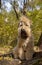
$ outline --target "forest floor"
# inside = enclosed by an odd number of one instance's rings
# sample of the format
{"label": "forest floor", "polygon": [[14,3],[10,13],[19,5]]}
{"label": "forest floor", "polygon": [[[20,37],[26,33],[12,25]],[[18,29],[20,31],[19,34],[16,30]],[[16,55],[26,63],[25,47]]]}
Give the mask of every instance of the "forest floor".
{"label": "forest floor", "polygon": [[12,48],[12,46],[3,46],[5,47],[0,47],[0,55],[3,54],[10,52],[10,51]]}
{"label": "forest floor", "polygon": [[[0,56],[5,54],[9,54],[7,53],[11,52],[12,48],[11,46],[3,46],[5,47],[0,47]],[[5,56],[7,57],[0,57],[0,60],[4,58],[5,59],[11,60],[13,58],[9,57]]]}

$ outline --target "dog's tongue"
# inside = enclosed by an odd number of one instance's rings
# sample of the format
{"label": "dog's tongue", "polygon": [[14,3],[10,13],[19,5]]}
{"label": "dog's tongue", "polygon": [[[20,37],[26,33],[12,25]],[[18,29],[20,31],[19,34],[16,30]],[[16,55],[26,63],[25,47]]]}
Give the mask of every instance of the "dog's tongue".
{"label": "dog's tongue", "polygon": [[21,37],[22,39],[26,39],[27,37],[27,35],[25,31],[23,29],[21,32]]}

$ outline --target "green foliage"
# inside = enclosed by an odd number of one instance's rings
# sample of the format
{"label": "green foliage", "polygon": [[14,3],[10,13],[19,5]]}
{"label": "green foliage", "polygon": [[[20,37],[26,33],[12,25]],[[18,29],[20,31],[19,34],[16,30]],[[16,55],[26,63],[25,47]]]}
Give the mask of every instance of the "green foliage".
{"label": "green foliage", "polygon": [[[10,45],[15,46],[16,44],[18,32],[17,34],[18,22],[18,21],[16,17],[15,11],[13,10],[11,10],[8,14],[7,11],[6,12],[5,7],[0,14],[0,46],[3,45],[3,46],[6,45]],[[29,2],[28,3],[27,7],[26,8],[31,5],[32,8],[35,9],[35,10],[29,11],[26,12],[27,17],[32,20],[33,26],[32,24],[32,29],[34,36],[34,40],[35,44],[37,44],[39,37],[42,31],[42,8],[39,9],[41,10],[36,10],[36,9],[35,6],[39,5],[41,8],[42,4],[42,0],[37,1],[39,0],[34,0],[34,3],[33,1]],[[15,5],[13,4],[16,8],[17,11],[19,10],[17,10],[18,6],[19,6],[16,0]],[[21,14],[20,15],[20,11],[18,14],[19,14],[19,18]],[[33,3],[33,4],[32,5],[32,3]],[[30,4],[30,5],[29,6],[29,4]],[[7,19],[7,20],[6,21],[6,19]],[[16,6],[17,6],[17,7],[16,7]]]}
{"label": "green foliage", "polygon": [[[14,12],[12,10],[10,13],[6,13],[6,16],[4,12],[4,14],[0,14],[0,45],[3,45],[4,47],[4,44],[7,45],[5,44],[15,46],[16,45],[16,41],[15,41],[17,38],[17,34],[18,20],[17,21],[16,16]],[[34,36],[34,41],[35,39],[34,43],[35,41],[35,45],[38,41],[40,35],[42,31],[42,10],[36,11],[38,10],[35,10],[32,12],[29,11],[26,13],[29,18],[33,21],[32,24],[33,22],[32,29]],[[8,18],[8,21],[6,23],[5,19]]]}
{"label": "green foliage", "polygon": [[36,9],[35,11],[31,12],[27,12],[27,16],[33,21],[32,24],[33,22],[32,28],[34,36],[34,39],[35,41],[34,40],[35,44],[37,43],[40,35],[42,31],[42,10],[37,11]]}
{"label": "green foliage", "polygon": [[[12,11],[10,15],[10,13],[6,15],[8,16],[4,17],[6,16],[2,14],[0,16],[0,45],[3,45],[4,47],[4,43],[6,45],[10,45],[13,40],[17,38],[17,30],[18,20],[17,20],[15,15]],[[8,21],[6,23],[5,18],[8,18]],[[14,44],[15,44],[15,43],[14,42]]]}

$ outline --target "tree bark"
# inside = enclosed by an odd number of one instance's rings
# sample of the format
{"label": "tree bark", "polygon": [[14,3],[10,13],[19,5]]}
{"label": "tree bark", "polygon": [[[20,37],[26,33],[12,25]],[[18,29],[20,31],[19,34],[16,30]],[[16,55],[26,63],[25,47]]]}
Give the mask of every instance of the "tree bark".
{"label": "tree bark", "polygon": [[0,10],[1,8],[1,0],[0,1]]}
{"label": "tree bark", "polygon": [[39,49],[42,50],[42,32],[40,36],[40,37],[37,44],[38,44]]}

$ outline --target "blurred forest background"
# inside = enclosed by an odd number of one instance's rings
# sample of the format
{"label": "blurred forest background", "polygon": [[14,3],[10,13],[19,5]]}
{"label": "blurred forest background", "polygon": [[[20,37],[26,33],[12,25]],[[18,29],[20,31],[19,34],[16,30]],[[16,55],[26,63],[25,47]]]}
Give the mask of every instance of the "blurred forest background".
{"label": "blurred forest background", "polygon": [[[26,12],[27,17],[32,20],[32,25],[33,23],[32,28],[32,29],[34,37],[34,42],[36,46],[37,43],[39,38],[42,31],[42,0],[0,0],[0,53],[3,49],[4,47],[4,50],[7,50],[7,47],[9,51],[9,47],[11,49],[12,48],[16,45],[17,41],[17,36],[18,34],[17,33],[18,27],[19,17],[23,14],[21,13]],[[3,51],[2,53],[4,53]],[[3,47],[3,48],[2,49],[2,47]]]}

